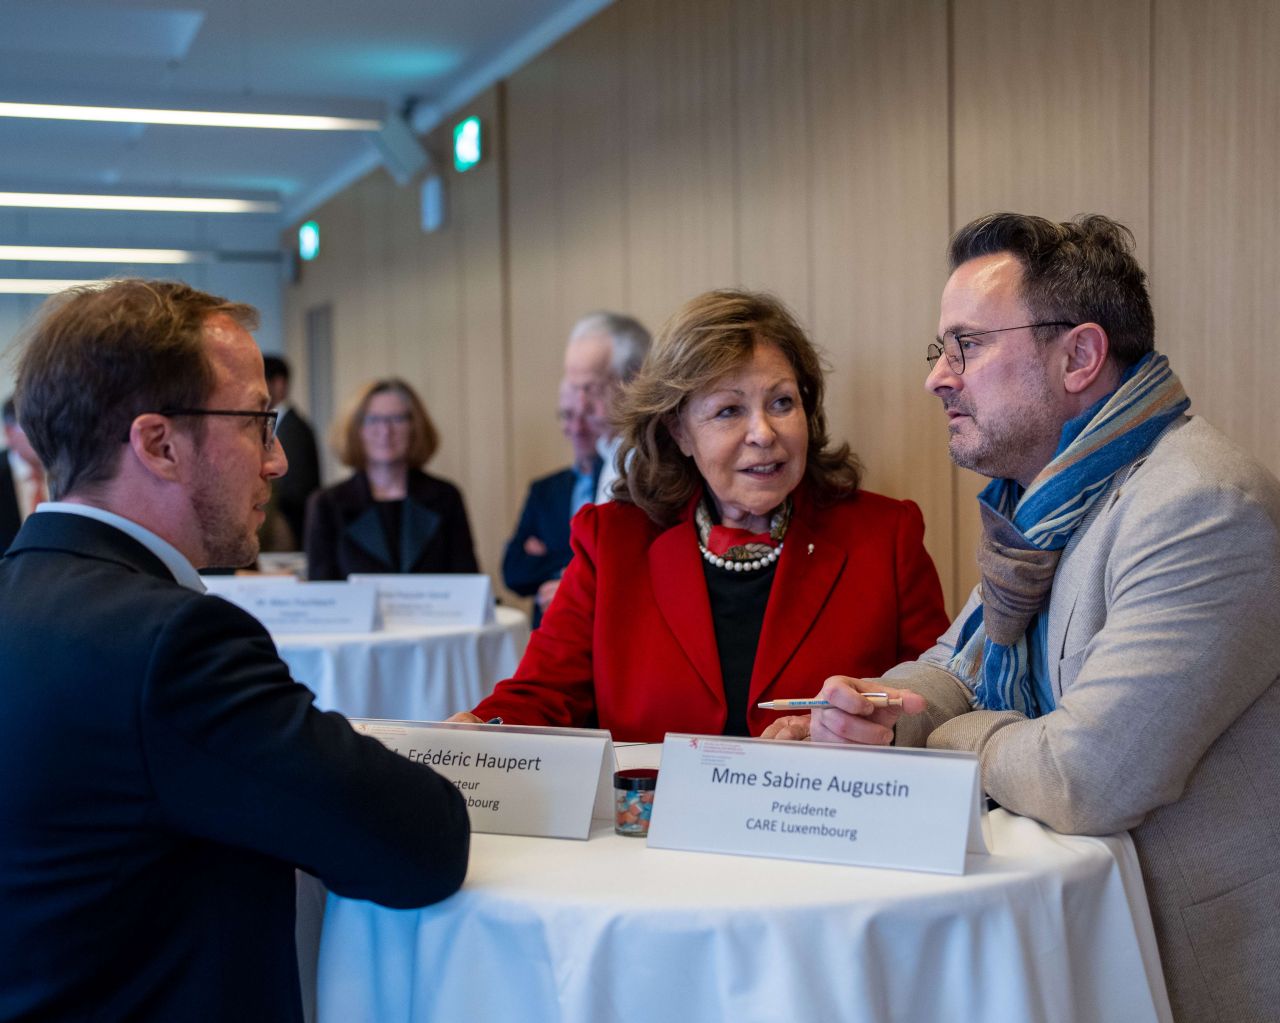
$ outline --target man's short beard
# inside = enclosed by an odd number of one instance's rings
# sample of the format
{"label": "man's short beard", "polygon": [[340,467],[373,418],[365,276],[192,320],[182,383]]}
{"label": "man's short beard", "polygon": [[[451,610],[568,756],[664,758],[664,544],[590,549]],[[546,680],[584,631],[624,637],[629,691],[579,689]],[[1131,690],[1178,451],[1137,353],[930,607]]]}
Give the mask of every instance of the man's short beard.
{"label": "man's short beard", "polygon": [[204,546],[206,564],[197,568],[242,568],[252,565],[258,556],[260,545],[257,532],[245,533],[243,525],[237,524],[202,481],[193,495],[193,507]]}

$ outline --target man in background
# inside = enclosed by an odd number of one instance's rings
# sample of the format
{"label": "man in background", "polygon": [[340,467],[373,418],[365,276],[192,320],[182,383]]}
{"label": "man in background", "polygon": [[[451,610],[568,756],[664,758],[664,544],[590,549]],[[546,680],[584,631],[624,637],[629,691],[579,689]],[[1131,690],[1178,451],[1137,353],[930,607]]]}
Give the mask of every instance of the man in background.
{"label": "man in background", "polygon": [[286,361],[279,356],[269,355],[264,357],[265,376],[273,407],[278,411],[277,440],[288,458],[289,472],[273,482],[274,505],[288,527],[290,546],[281,549],[300,550],[304,534],[306,504],[309,496],[320,487],[320,470],[317,446],[313,429],[307,420],[289,403],[290,383],[290,370]]}
{"label": "man in background", "polygon": [[4,552],[15,537],[21,524],[47,496],[43,468],[17,419],[14,400],[10,398],[3,403],[2,417],[6,448],[0,455],[0,555]]}
{"label": "man in background", "polygon": [[561,429],[573,452],[573,465],[533,481],[530,486],[515,533],[506,545],[503,562],[503,578],[507,587],[521,596],[534,596],[532,625],[537,627],[559,584],[560,578],[572,555],[569,540],[569,522],[581,507],[595,500],[597,483],[603,462],[597,450],[599,435],[596,425],[568,381],[561,381],[557,412]]}
{"label": "man in background", "polygon": [[903,710],[874,708],[858,694],[873,683],[836,677],[822,685],[834,708],[772,726],[768,734],[875,743],[897,742],[977,754],[985,790],[1002,806],[1069,834],[1103,835],[1130,829],[1138,853],[1174,1015],[1187,1023],[1275,1021],[1279,999],[1280,834],[1280,482],[1200,417],[1187,415],[1189,401],[1167,358],[1154,350],[1154,319],[1129,230],[1096,214],[1061,224],[1030,216],[997,213],[963,227],[951,241],[950,268],[926,386],[946,411],[952,461],[993,479],[982,495],[981,585],[936,647],[885,675],[903,696]]}
{"label": "man in background", "polygon": [[302,1020],[294,938],[295,866],[316,875],[335,893],[410,908],[446,898],[461,885],[467,864],[469,825],[463,798],[450,782],[355,732],[342,716],[315,710],[312,693],[292,680],[264,627],[237,606],[204,593],[196,568],[251,563],[271,485],[287,468],[251,327],[255,311],[174,282],[125,280],[67,291],[46,303],[26,340],[18,366],[17,415],[47,470],[53,500],[27,519],[0,566],[0,994],[0,1018],[185,1021]]}
{"label": "man in background", "polygon": [[621,442],[611,423],[613,404],[620,387],[631,380],[640,369],[652,341],[649,333],[635,318],[614,312],[600,311],[584,316],[572,329],[566,348],[564,366],[564,379],[576,404],[598,434],[597,450],[602,460],[602,468],[597,482],[596,503],[604,503],[611,499],[611,488],[618,475],[616,458]]}

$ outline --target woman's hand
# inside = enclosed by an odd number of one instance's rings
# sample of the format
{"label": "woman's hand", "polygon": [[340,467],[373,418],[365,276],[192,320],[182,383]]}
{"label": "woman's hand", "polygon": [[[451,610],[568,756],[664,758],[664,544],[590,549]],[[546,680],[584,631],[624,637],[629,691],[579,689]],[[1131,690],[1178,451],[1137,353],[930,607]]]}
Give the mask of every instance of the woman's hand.
{"label": "woman's hand", "polygon": [[481,719],[469,712],[459,712],[446,719],[447,722],[466,723],[471,723],[476,724],[483,723]]}
{"label": "woman's hand", "polygon": [[774,739],[796,741],[805,741],[809,739],[810,727],[810,714],[780,717],[768,725],[760,737],[766,739]]}

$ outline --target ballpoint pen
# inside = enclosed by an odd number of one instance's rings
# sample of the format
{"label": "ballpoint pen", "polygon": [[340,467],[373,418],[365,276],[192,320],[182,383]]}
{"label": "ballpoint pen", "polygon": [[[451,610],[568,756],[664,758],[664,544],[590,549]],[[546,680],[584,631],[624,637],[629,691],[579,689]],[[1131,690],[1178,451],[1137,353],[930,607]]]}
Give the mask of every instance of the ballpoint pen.
{"label": "ballpoint pen", "polygon": [[[818,709],[831,706],[830,701],[823,699],[804,699],[783,699],[761,702],[757,704],[758,708],[773,710],[805,710]],[[865,692],[858,694],[877,707],[902,707],[902,701],[900,697],[892,697],[883,692]]]}

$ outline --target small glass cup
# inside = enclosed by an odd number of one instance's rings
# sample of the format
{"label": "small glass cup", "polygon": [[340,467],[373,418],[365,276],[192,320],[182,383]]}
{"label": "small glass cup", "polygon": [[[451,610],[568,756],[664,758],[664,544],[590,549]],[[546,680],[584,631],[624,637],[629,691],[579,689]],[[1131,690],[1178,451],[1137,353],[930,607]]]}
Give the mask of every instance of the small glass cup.
{"label": "small glass cup", "polygon": [[635,837],[647,837],[658,775],[658,770],[649,768],[634,768],[615,772],[613,780],[615,799],[615,832],[620,835]]}

